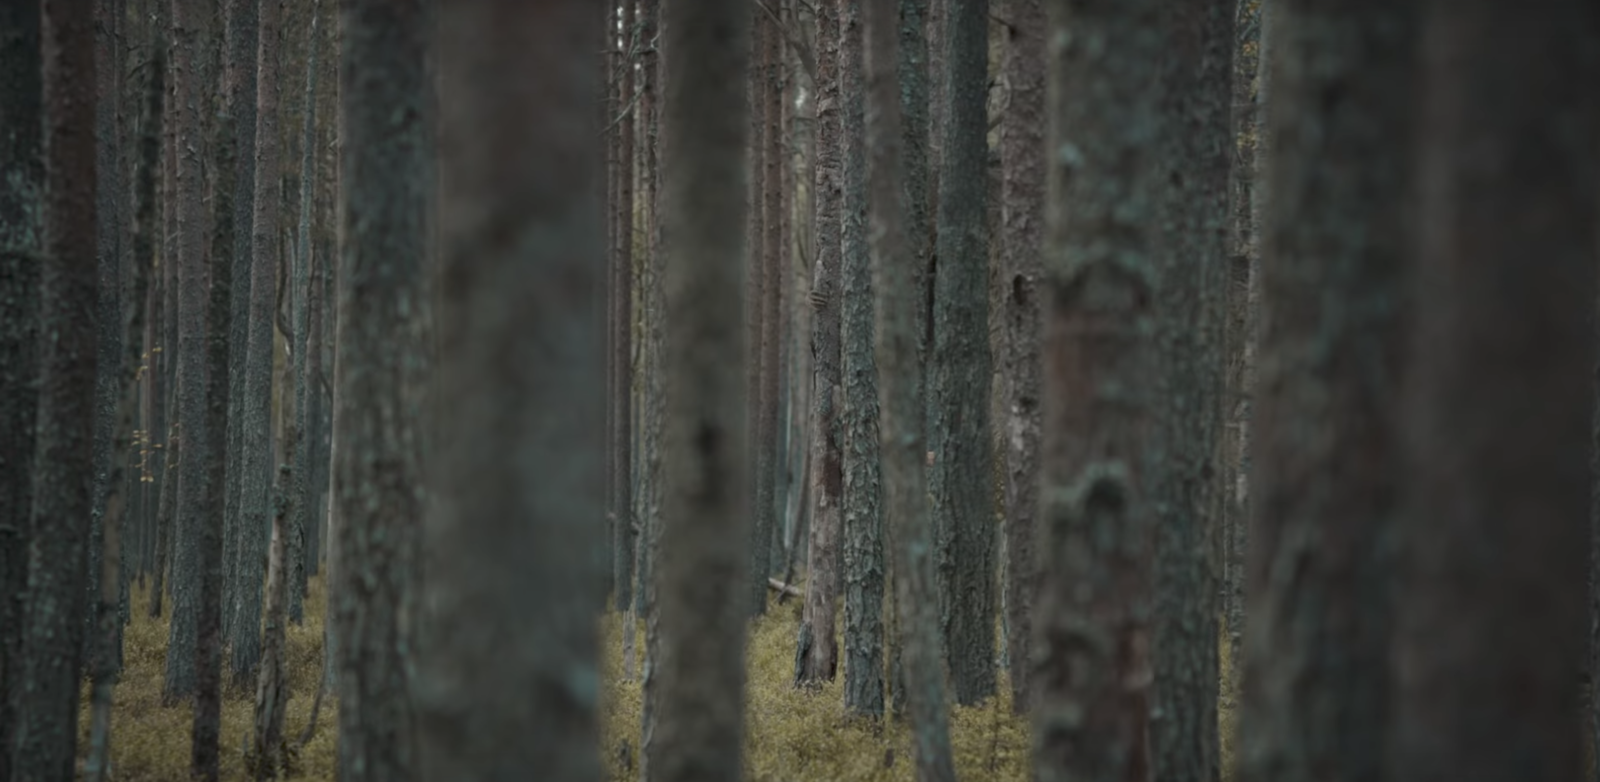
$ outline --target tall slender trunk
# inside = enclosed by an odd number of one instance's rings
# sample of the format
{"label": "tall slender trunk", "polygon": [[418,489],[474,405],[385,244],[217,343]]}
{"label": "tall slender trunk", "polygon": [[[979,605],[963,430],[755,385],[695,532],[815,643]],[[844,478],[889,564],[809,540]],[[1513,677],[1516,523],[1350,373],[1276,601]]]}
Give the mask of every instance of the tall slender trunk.
{"label": "tall slender trunk", "polygon": [[[437,496],[424,525],[424,549],[429,553],[416,690],[421,777],[470,781],[524,777],[532,767],[547,780],[591,780],[600,776],[595,684],[599,678],[594,620],[605,604],[604,514],[604,347],[601,326],[603,231],[590,195],[600,184],[600,131],[592,108],[600,89],[589,62],[602,39],[592,4],[583,0],[531,3],[520,0],[463,0],[440,6],[440,239],[443,248],[439,321]],[[460,730],[468,718],[479,728]]]}
{"label": "tall slender trunk", "polygon": [[92,505],[96,340],[94,319],[82,315],[94,310],[97,299],[94,112],[95,102],[94,13],[90,0],[44,0],[40,36],[44,163],[43,256],[38,293],[40,333],[52,336],[41,340],[37,376],[38,399],[27,604],[23,634],[25,691],[19,699],[21,724],[16,728],[12,774],[20,780],[73,778],[76,743],[79,688],[85,623],[86,549]]}
{"label": "tall slender trunk", "polygon": [[738,780],[742,773],[745,619],[749,612],[748,591],[730,587],[756,579],[765,593],[765,572],[744,573],[752,558],[741,529],[746,523],[746,422],[741,420],[746,338],[754,336],[738,323],[743,304],[756,305],[753,297],[741,301],[741,265],[748,256],[740,236],[724,227],[761,203],[753,196],[747,203],[742,157],[749,128],[743,91],[751,56],[749,6],[737,0],[708,0],[695,3],[669,2],[664,7],[666,67],[663,115],[663,221],[669,247],[666,321],[673,325],[666,335],[667,396],[664,519],[673,520],[661,533],[659,568],[659,654],[651,656],[659,684],[655,732],[649,745],[649,778],[663,782]]}
{"label": "tall slender trunk", "polygon": [[287,771],[288,756],[283,734],[284,714],[288,700],[284,655],[285,651],[287,586],[286,551],[289,466],[283,465],[279,471],[273,501],[272,531],[268,556],[262,657],[256,683],[253,719],[253,743],[245,759],[247,768],[254,780],[273,779]]}
{"label": "tall slender trunk", "polygon": [[635,525],[633,514],[632,477],[633,429],[632,424],[634,311],[634,249],[636,245],[635,220],[637,212],[634,194],[634,55],[640,45],[634,29],[634,0],[621,0],[621,47],[618,64],[620,90],[613,132],[618,134],[617,189],[615,207],[616,242],[612,262],[614,322],[613,362],[611,500],[615,538],[613,542],[616,608],[623,611],[633,602]]}
{"label": "tall slender trunk", "polygon": [[[342,256],[340,354],[344,357],[338,377],[340,459],[337,466],[340,566],[329,594],[340,637],[338,664],[340,776],[347,781],[419,779],[410,675],[421,564],[420,537],[424,506],[421,431],[426,413],[424,355],[428,347],[422,319],[429,269],[424,159],[432,153],[424,126],[431,5],[423,0],[344,0],[340,60],[345,154],[341,162]],[[397,109],[407,121],[395,123]]]}
{"label": "tall slender trunk", "polygon": [[1007,667],[1014,714],[1026,714],[1030,701],[1030,647],[1033,598],[1037,589],[1034,544],[1039,493],[1041,421],[1040,293],[1045,191],[1045,13],[1042,0],[1009,0],[1004,12],[1010,31],[1003,70],[1009,85],[1009,102],[1001,119],[1003,229],[1001,233],[1007,354],[1005,358],[1008,396],[1005,405],[1006,484],[1005,501]]}
{"label": "tall slender trunk", "polygon": [[291,510],[289,549],[289,617],[295,624],[303,624],[308,565],[306,561],[310,547],[312,486],[311,465],[312,423],[310,373],[312,366],[310,355],[315,342],[310,329],[309,304],[313,255],[311,237],[312,207],[312,186],[315,179],[314,154],[318,60],[321,39],[318,33],[319,0],[312,1],[306,70],[301,150],[299,210],[292,279],[292,346],[294,410],[297,446],[286,454],[292,461]]}
{"label": "tall slender trunk", "polygon": [[1417,273],[1409,290],[1415,308],[1404,414],[1411,493],[1404,518],[1407,563],[1397,589],[1395,714],[1390,746],[1390,778],[1425,781],[1470,778],[1484,780],[1579,779],[1585,772],[1580,733],[1571,722],[1579,706],[1573,675],[1581,663],[1588,474],[1586,469],[1597,254],[1596,217],[1600,212],[1600,108],[1591,85],[1600,77],[1600,8],[1588,3],[1555,3],[1532,9],[1481,1],[1427,4],[1420,59],[1419,155]]}
{"label": "tall slender trunk", "polygon": [[[864,67],[866,81],[867,185],[871,228],[869,235],[875,297],[875,329],[884,511],[894,551],[895,612],[903,658],[905,688],[913,735],[913,751],[918,782],[948,782],[955,779],[949,736],[945,688],[938,633],[932,520],[928,509],[924,435],[925,402],[919,368],[920,296],[915,284],[919,270],[916,239],[908,234],[910,208],[903,157],[900,45],[894,0],[866,0],[863,13]],[[915,18],[919,6],[916,2],[900,3],[901,16]]]}
{"label": "tall slender trunk", "polygon": [[272,388],[274,306],[277,289],[276,274],[280,246],[279,221],[282,188],[278,120],[279,84],[279,24],[284,0],[262,0],[259,12],[255,149],[254,212],[251,219],[252,247],[243,409],[244,454],[241,463],[238,559],[234,564],[239,573],[235,599],[234,637],[230,639],[230,672],[237,685],[246,686],[253,682],[261,654],[262,585],[266,567],[271,486],[274,473],[270,423]]}
{"label": "tall slender trunk", "polygon": [[1150,777],[1150,626],[1154,507],[1149,485],[1154,436],[1156,362],[1153,318],[1158,230],[1157,136],[1128,130],[1157,128],[1162,42],[1156,32],[1162,5],[1158,0],[1127,0],[1115,4],[1077,3],[1052,10],[1048,35],[1052,41],[1071,32],[1068,46],[1052,47],[1048,147],[1071,152],[1049,155],[1046,289],[1044,300],[1042,517],[1047,520],[1039,542],[1040,589],[1033,626],[1034,756],[1039,779],[1145,780]]}
{"label": "tall slender trunk", "polygon": [[0,470],[0,605],[0,780],[10,780],[11,741],[22,708],[29,547],[32,536],[32,510],[37,405],[40,264],[36,259],[42,251],[44,182],[42,80],[40,49],[40,1],[0,4],[0,28],[11,32],[0,43],[0,106],[0,163],[7,175],[0,179],[0,441],[10,444]]}
{"label": "tall slender trunk", "polygon": [[755,468],[751,536],[751,562],[748,577],[752,587],[754,614],[765,613],[768,575],[771,568],[771,542],[776,512],[775,500],[778,414],[780,386],[779,349],[781,334],[779,311],[783,271],[780,265],[780,247],[782,239],[782,104],[785,93],[782,68],[783,33],[777,21],[764,10],[757,8],[758,26],[767,29],[761,37],[760,101],[764,128],[761,139],[762,188],[758,194],[763,226],[758,238],[760,273],[759,299],[750,308],[759,314],[758,387],[755,425],[750,442]]}

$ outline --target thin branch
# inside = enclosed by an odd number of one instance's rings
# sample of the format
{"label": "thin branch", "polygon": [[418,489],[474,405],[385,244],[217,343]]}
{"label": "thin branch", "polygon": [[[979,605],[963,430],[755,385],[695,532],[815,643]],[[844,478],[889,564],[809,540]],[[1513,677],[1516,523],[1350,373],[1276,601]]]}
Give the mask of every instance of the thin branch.
{"label": "thin branch", "polygon": [[799,58],[808,76],[815,82],[817,68],[814,56],[808,47],[798,37],[790,26],[784,23],[775,11],[764,0],[753,0],[772,21]]}

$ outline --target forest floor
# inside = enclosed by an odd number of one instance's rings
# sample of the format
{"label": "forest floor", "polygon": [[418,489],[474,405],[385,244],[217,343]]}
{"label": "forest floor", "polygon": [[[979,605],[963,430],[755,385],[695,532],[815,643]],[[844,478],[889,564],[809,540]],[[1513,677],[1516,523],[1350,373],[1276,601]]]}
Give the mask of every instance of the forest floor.
{"label": "forest floor", "polygon": [[[746,778],[754,782],[786,782],[790,780],[911,780],[913,768],[908,731],[896,721],[880,722],[845,714],[841,679],[807,691],[792,687],[794,643],[799,623],[799,602],[791,599],[781,606],[774,601],[767,615],[753,622],[749,639]],[[192,720],[191,704],[164,705],[161,698],[168,619],[148,616],[148,592],[135,587],[132,594],[132,621],[125,631],[125,671],[115,691],[111,748],[112,778],[116,782],[171,782],[187,778]],[[302,748],[297,744],[308,723],[316,688],[321,679],[325,594],[321,578],[312,578],[303,625],[288,626],[286,667],[290,691],[284,730],[295,752],[293,780],[334,780],[337,702],[326,696],[315,732]],[[1002,673],[999,696],[975,707],[954,707],[951,716],[951,739],[959,778],[967,780],[1027,780],[1030,735],[1025,719],[1011,715],[1008,689]],[[608,777],[618,782],[637,779],[642,698],[639,679],[622,679],[622,615],[611,613],[603,622],[601,754]],[[227,687],[223,695],[222,776],[224,780],[245,780],[244,752],[251,738],[254,689]],[[1224,660],[1221,719],[1225,737],[1232,720],[1228,666]],[[80,755],[87,746],[88,705],[81,710]],[[1231,753],[1226,739],[1222,751],[1223,779],[1230,777]],[[644,645],[642,625],[635,638],[640,652]]]}

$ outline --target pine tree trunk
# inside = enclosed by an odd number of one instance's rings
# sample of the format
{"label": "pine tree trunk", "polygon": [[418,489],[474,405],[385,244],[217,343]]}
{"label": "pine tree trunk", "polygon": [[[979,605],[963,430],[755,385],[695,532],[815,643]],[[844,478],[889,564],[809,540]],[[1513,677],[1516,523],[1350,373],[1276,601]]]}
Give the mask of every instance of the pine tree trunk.
{"label": "pine tree trunk", "polygon": [[771,543],[776,514],[775,491],[780,390],[779,345],[782,336],[779,315],[783,271],[779,261],[782,238],[782,104],[785,94],[782,70],[782,33],[776,20],[758,6],[757,26],[767,30],[761,37],[761,70],[759,95],[764,127],[761,138],[762,189],[756,194],[763,216],[755,257],[761,265],[759,299],[751,302],[751,309],[759,314],[758,378],[756,424],[749,442],[755,467],[749,579],[752,585],[753,611],[757,616],[766,612],[767,578],[771,569]]}
{"label": "pine tree trunk", "polygon": [[0,4],[0,28],[13,32],[0,46],[0,106],[0,158],[8,175],[0,179],[0,440],[10,444],[0,472],[0,743],[0,776],[5,775],[10,758],[10,740],[20,716],[24,678],[24,650],[29,547],[32,536],[32,507],[37,405],[40,259],[42,252],[44,182],[42,80],[40,52],[40,1]]}
{"label": "pine tree trunk", "polygon": [[616,609],[624,611],[633,602],[635,521],[633,517],[632,446],[633,342],[635,319],[632,306],[634,294],[635,201],[633,192],[634,142],[634,54],[640,44],[635,34],[633,0],[621,0],[621,51],[619,56],[620,90],[613,132],[619,135],[618,186],[615,205],[616,237],[612,269],[614,319],[613,363],[611,499],[615,537],[613,543]]}
{"label": "pine tree trunk", "polygon": [[[708,0],[696,3],[668,2],[664,9],[666,66],[663,114],[663,232],[670,240],[667,272],[665,362],[667,373],[664,519],[673,520],[661,533],[659,566],[659,648],[651,658],[657,691],[654,735],[647,736],[649,778],[663,782],[730,781],[742,778],[745,624],[750,608],[748,593],[728,586],[759,580],[765,604],[765,572],[744,573],[752,554],[743,532],[749,506],[740,495],[746,485],[746,421],[741,420],[741,386],[748,376],[741,364],[754,354],[741,344],[754,333],[740,328],[742,262],[755,254],[762,232],[752,232],[748,253],[738,233],[724,230],[747,206],[741,158],[749,121],[743,91],[751,64],[751,7],[736,0]],[[751,194],[748,208],[760,210],[759,191]]]}
{"label": "pine tree trunk", "polygon": [[1390,727],[1393,549],[1404,484],[1395,400],[1400,390],[1412,230],[1407,208],[1412,146],[1394,140],[1412,138],[1417,3],[1368,0],[1357,4],[1283,0],[1267,45],[1274,52],[1267,166],[1270,178],[1264,238],[1261,396],[1257,408],[1248,582],[1251,641],[1247,648],[1241,723],[1243,780],[1382,779]]}
{"label": "pine tree trunk", "polygon": [[[869,235],[875,297],[875,340],[880,416],[883,505],[892,544],[897,620],[918,782],[949,782],[955,779],[949,736],[937,614],[932,518],[928,510],[924,436],[925,404],[920,370],[921,299],[916,284],[919,267],[916,239],[909,234],[911,209],[903,165],[900,79],[905,63],[900,59],[896,7],[890,0],[867,0],[863,10],[864,69],[866,81],[867,185],[871,228]],[[916,3],[902,3],[907,18],[916,19]]]}
{"label": "pine tree trunk", "polygon": [[287,583],[286,581],[287,493],[289,467],[280,468],[274,499],[273,525],[268,558],[262,655],[257,677],[254,710],[254,738],[251,751],[246,758],[246,765],[255,780],[273,779],[286,770],[287,754],[283,734],[288,697],[284,655],[285,651]]}
{"label": "pine tree trunk", "polygon": [[1007,666],[1014,714],[1027,714],[1030,701],[1030,643],[1033,597],[1037,588],[1034,564],[1041,430],[1040,284],[1045,190],[1045,13],[1042,0],[1010,0],[1003,10],[1010,27],[1004,70],[1009,86],[1009,100],[1000,124],[1004,181],[1002,187],[1003,230],[1001,234],[1005,304],[1007,400],[1004,439],[1007,464],[1005,501]]}
{"label": "pine tree trunk", "polygon": [[815,309],[812,338],[813,380],[810,423],[812,515],[806,561],[807,581],[801,636],[811,638],[796,674],[797,681],[814,682],[834,678],[836,662],[834,610],[839,584],[838,557],[842,518],[843,483],[841,437],[838,409],[842,402],[840,379],[840,281],[843,174],[841,157],[844,147],[840,77],[843,8],[850,0],[825,0],[818,7],[818,68],[816,202],[817,249],[809,304]]}
{"label": "pine tree trunk", "polygon": [[596,621],[605,604],[604,445],[600,440],[605,404],[602,312],[604,247],[601,220],[586,195],[600,185],[600,132],[593,109],[600,90],[589,60],[603,39],[592,4],[579,0],[531,4],[517,0],[464,0],[440,6],[440,101],[442,292],[439,320],[437,504],[424,523],[424,549],[429,555],[415,693],[421,778],[469,781],[520,778],[536,767],[540,778],[559,782],[599,778]]}
{"label": "pine tree trunk", "polygon": [[1034,755],[1038,779],[1144,780],[1150,778],[1150,626],[1154,510],[1146,462],[1156,436],[1149,422],[1156,412],[1157,347],[1153,332],[1159,185],[1155,173],[1162,41],[1155,33],[1162,4],[1156,0],[1128,0],[1114,4],[1076,3],[1050,13],[1049,39],[1070,35],[1070,44],[1052,50],[1051,130],[1046,149],[1071,151],[1047,156],[1050,193],[1043,343],[1042,519],[1039,547],[1040,587],[1033,629]]}
{"label": "pine tree trunk", "polygon": [[93,497],[93,444],[96,361],[95,319],[82,316],[94,310],[97,299],[94,112],[95,70],[92,3],[87,0],[46,0],[42,6],[40,44],[44,144],[43,236],[38,311],[41,338],[37,377],[38,398],[27,603],[24,630],[24,682],[12,770],[19,780],[73,778],[86,603],[86,550]]}
{"label": "pine tree trunk", "polygon": [[317,17],[320,0],[313,0],[307,54],[302,133],[298,224],[292,277],[292,347],[290,351],[293,368],[294,419],[297,433],[296,447],[286,453],[291,460],[294,479],[291,491],[289,610],[290,621],[303,625],[307,573],[308,537],[311,530],[311,429],[313,421],[310,402],[311,351],[315,343],[310,330],[309,307],[312,256],[311,241],[312,186],[315,176],[313,151],[315,138],[317,65],[320,42]]}
{"label": "pine tree trunk", "polygon": [[424,505],[421,436],[425,382],[423,356],[428,348],[421,320],[430,272],[426,238],[428,198],[417,180],[431,151],[425,139],[426,60],[433,20],[431,6],[422,0],[345,0],[340,60],[345,148],[341,163],[343,281],[338,386],[340,456],[337,464],[339,564],[329,603],[341,632],[338,665],[340,777],[353,782],[419,779],[410,678],[421,561],[420,534]]}
{"label": "pine tree trunk", "polygon": [[251,219],[252,247],[247,355],[244,371],[244,453],[241,462],[239,533],[234,635],[230,640],[230,670],[234,681],[242,687],[253,681],[261,656],[262,583],[267,563],[268,526],[271,518],[271,487],[275,471],[270,429],[274,330],[273,316],[277,287],[276,273],[280,250],[279,220],[282,188],[278,120],[279,88],[279,24],[284,0],[260,0],[257,57],[257,103],[255,146],[254,213]]}
{"label": "pine tree trunk", "polygon": [[1390,744],[1391,778],[1424,781],[1471,778],[1484,780],[1579,779],[1585,774],[1580,735],[1571,722],[1580,705],[1573,672],[1581,670],[1588,473],[1586,469],[1597,254],[1595,226],[1600,209],[1600,107],[1592,87],[1600,74],[1600,8],[1588,3],[1549,4],[1536,12],[1515,5],[1479,1],[1426,4],[1420,59],[1419,151],[1416,274],[1407,299],[1415,304],[1404,414],[1411,500],[1401,521],[1411,545],[1397,590],[1394,725]]}

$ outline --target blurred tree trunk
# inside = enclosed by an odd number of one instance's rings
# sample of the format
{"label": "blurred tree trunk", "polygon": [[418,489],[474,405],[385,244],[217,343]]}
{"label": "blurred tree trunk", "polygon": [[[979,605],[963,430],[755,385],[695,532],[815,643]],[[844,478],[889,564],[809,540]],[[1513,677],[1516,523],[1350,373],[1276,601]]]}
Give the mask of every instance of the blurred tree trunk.
{"label": "blurred tree trunk", "polygon": [[1411,260],[1410,146],[1395,140],[1412,138],[1416,2],[1286,0],[1275,5],[1269,47],[1273,53],[1268,159],[1270,200],[1264,230],[1261,399],[1257,408],[1249,575],[1251,638],[1247,649],[1240,731],[1244,780],[1383,779],[1384,749],[1390,733],[1393,550],[1403,484],[1395,402],[1400,389]]}
{"label": "blurred tree trunk", "polygon": [[439,7],[441,185],[439,227],[443,254],[437,392],[436,498],[423,527],[428,558],[415,697],[422,778],[472,781],[519,778],[535,767],[544,780],[591,780],[599,778],[596,616],[605,606],[604,475],[604,343],[601,325],[605,253],[600,218],[585,195],[600,185],[600,130],[593,109],[600,87],[589,64],[602,39],[592,4],[578,0],[530,4],[519,0],[462,0]]}
{"label": "blurred tree trunk", "polygon": [[[97,302],[95,97],[94,16],[90,0],[45,0],[40,14],[41,92],[44,168],[43,204],[33,200],[29,185],[13,191],[24,214],[31,203],[43,206],[38,313],[41,338],[36,375],[38,398],[27,600],[22,640],[24,645],[23,691],[17,701],[19,722],[14,734],[12,775],[20,780],[73,778],[86,604],[86,551],[93,498],[93,442],[96,377],[96,324],[91,316]],[[15,163],[24,171],[31,169],[28,140],[21,141]],[[18,67],[16,86],[24,90],[33,76]]]}
{"label": "blurred tree trunk", "polygon": [[1033,599],[1037,589],[1034,562],[1035,519],[1038,501],[1041,383],[1039,282],[1041,278],[1045,188],[1045,13],[1042,0],[1008,0],[1002,11],[1007,20],[1009,36],[1003,71],[1009,86],[1009,101],[1000,122],[1004,175],[1002,202],[1004,228],[999,239],[1004,254],[1002,286],[1005,300],[1007,398],[1003,437],[1007,462],[1005,502],[1007,662],[1014,714],[1026,714],[1031,697],[1029,656]]}
{"label": "blurred tree trunk", "polygon": [[292,279],[292,348],[290,352],[293,368],[294,420],[297,433],[295,450],[286,454],[292,461],[290,561],[289,610],[291,621],[304,624],[304,603],[309,567],[307,559],[314,549],[308,538],[314,530],[311,513],[312,493],[311,451],[314,419],[311,407],[311,379],[314,342],[310,320],[311,268],[313,259],[311,229],[312,219],[312,191],[315,178],[314,156],[318,62],[321,39],[318,33],[319,0],[312,0],[302,121],[299,210]]}
{"label": "blurred tree trunk", "polygon": [[1414,328],[1404,416],[1412,491],[1405,518],[1407,549],[1396,614],[1395,702],[1391,778],[1424,781],[1471,778],[1485,780],[1578,779],[1585,774],[1581,735],[1571,724],[1579,703],[1572,672],[1582,664],[1588,430],[1596,273],[1600,108],[1592,86],[1600,76],[1600,7],[1587,3],[1551,3],[1532,8],[1477,0],[1428,4],[1420,54],[1420,156]]}
{"label": "blurred tree trunk", "polygon": [[[875,342],[880,410],[883,505],[893,546],[895,605],[918,782],[952,782],[955,777],[949,738],[946,696],[939,640],[932,520],[928,509],[924,430],[925,405],[919,357],[921,299],[916,284],[919,267],[915,239],[908,234],[910,207],[904,171],[900,76],[906,63],[898,52],[900,30],[894,0],[867,0],[863,16],[863,66],[866,83],[866,115],[868,214],[872,222],[869,237],[875,292]],[[918,3],[899,4],[902,18],[915,19]]]}
{"label": "blurred tree trunk", "polygon": [[1052,51],[1051,135],[1046,149],[1071,151],[1048,156],[1051,197],[1044,322],[1042,512],[1048,526],[1039,542],[1040,587],[1034,625],[1034,747],[1038,779],[1144,780],[1150,777],[1150,623],[1155,505],[1147,475],[1155,440],[1157,360],[1153,318],[1159,230],[1158,142],[1162,40],[1157,32],[1162,4],[1156,0],[1130,0],[1114,4],[1072,3],[1051,13],[1049,37],[1070,36],[1072,44]]}
{"label": "blurred tree trunk", "polygon": [[[751,15],[763,13],[735,0],[706,0],[694,3],[668,2],[664,10],[666,67],[663,115],[663,233],[669,240],[667,261],[665,366],[667,371],[665,489],[659,568],[659,654],[651,655],[658,687],[654,734],[647,743],[649,779],[662,782],[729,781],[742,778],[745,665],[745,622],[750,610],[749,591],[736,588],[748,579],[759,581],[764,605],[765,571],[745,574],[752,555],[744,531],[749,505],[739,494],[748,486],[746,421],[741,420],[741,385],[749,388],[742,363],[752,356],[743,343],[754,334],[740,327],[742,263],[757,253],[744,251],[740,235],[724,228],[743,219],[743,208],[760,209],[758,194],[746,200],[742,162],[750,125],[743,91],[749,83]],[[775,41],[777,32],[769,29],[757,38]],[[747,237],[759,247],[760,231]]]}
{"label": "blurred tree trunk", "polygon": [[0,4],[0,28],[9,32],[0,43],[0,106],[0,165],[8,174],[0,180],[0,441],[10,444],[0,470],[0,614],[0,779],[10,779],[11,742],[23,702],[25,626],[29,547],[32,536],[32,507],[39,372],[40,283],[45,186],[39,0]]}
{"label": "blurred tree trunk", "polygon": [[425,354],[429,348],[422,322],[429,278],[427,232],[426,158],[432,154],[426,130],[427,62],[434,11],[427,0],[343,0],[339,74],[345,146],[340,173],[343,268],[338,383],[340,457],[337,465],[338,549],[341,560],[329,595],[341,641],[338,647],[339,724],[340,778],[354,782],[418,779],[410,674],[421,565],[420,532],[424,509],[421,429],[425,420]]}
{"label": "blurred tree trunk", "polygon": [[244,762],[255,780],[271,779],[287,771],[288,754],[283,735],[284,715],[289,696],[285,668],[286,601],[287,597],[286,549],[289,469],[285,464],[278,472],[278,481],[274,489],[272,526],[265,590],[265,620],[262,655],[255,690],[254,715],[254,743]]}
{"label": "blurred tree trunk", "polygon": [[844,614],[846,663],[845,706],[850,711],[880,718],[884,710],[883,629],[882,614],[885,586],[877,373],[874,355],[874,294],[868,232],[866,99],[861,1],[844,0],[840,103],[843,110],[842,135],[845,144],[841,276],[844,481]]}
{"label": "blurred tree trunk", "polygon": [[847,0],[824,0],[818,6],[818,67],[816,199],[817,248],[809,303],[815,311],[812,336],[813,368],[810,425],[812,510],[806,566],[807,578],[797,683],[834,679],[836,666],[835,608],[839,582],[838,564],[842,516],[843,475],[839,410],[842,402],[840,380],[840,284],[844,138],[842,134],[841,59],[842,21]]}
{"label": "blurred tree trunk", "polygon": [[633,603],[635,526],[632,492],[633,399],[634,273],[635,221],[634,176],[634,56],[639,45],[634,28],[634,0],[621,0],[621,34],[617,68],[620,86],[611,132],[618,136],[617,189],[615,205],[616,242],[612,256],[613,362],[612,414],[611,511],[615,535],[612,545],[615,586],[615,606],[620,612]]}
{"label": "blurred tree trunk", "polygon": [[761,266],[759,295],[750,308],[759,314],[759,344],[755,353],[759,364],[756,424],[750,442],[755,470],[754,505],[752,511],[750,580],[753,614],[763,614],[766,608],[767,578],[771,569],[771,541],[775,524],[776,508],[775,495],[778,447],[777,436],[780,402],[779,344],[782,338],[779,311],[784,270],[781,263],[783,232],[783,103],[787,96],[782,69],[783,33],[777,20],[759,6],[757,26],[766,30],[759,37],[762,45],[759,95],[764,127],[761,138],[762,187],[757,193],[763,217],[756,258]]}
{"label": "blurred tree trunk", "polygon": [[992,445],[989,435],[989,393],[992,374],[988,324],[988,232],[986,222],[986,111],[988,0],[948,0],[943,78],[947,111],[943,116],[937,251],[940,266],[934,282],[933,339],[928,378],[928,451],[933,455],[929,479],[939,562],[940,609],[952,685],[957,703],[972,705],[993,694],[995,687],[995,583]]}

